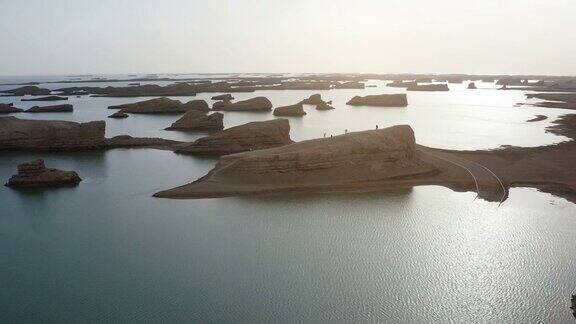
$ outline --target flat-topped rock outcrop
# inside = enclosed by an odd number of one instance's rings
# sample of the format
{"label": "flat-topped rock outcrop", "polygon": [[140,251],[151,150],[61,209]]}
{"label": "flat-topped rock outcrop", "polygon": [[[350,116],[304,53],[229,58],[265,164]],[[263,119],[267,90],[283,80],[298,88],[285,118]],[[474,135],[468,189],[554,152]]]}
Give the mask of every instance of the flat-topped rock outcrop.
{"label": "flat-topped rock outcrop", "polygon": [[302,103],[298,103],[293,105],[278,107],[274,109],[273,114],[275,116],[291,116],[298,117],[306,115],[306,112],[304,111]]}
{"label": "flat-topped rock outcrop", "polygon": [[209,115],[203,112],[191,110],[189,111],[178,120],[165,130],[175,130],[198,131],[210,131],[221,130],[224,128],[223,123],[223,113],[213,113]]}
{"label": "flat-topped rock outcrop", "polygon": [[55,169],[50,169],[46,168],[43,160],[39,159],[31,162],[23,163],[18,166],[18,174],[11,177],[5,185],[9,187],[18,188],[30,188],[75,186],[82,180],[75,171],[63,171]]}
{"label": "flat-topped rock outcrop", "polygon": [[215,103],[213,106],[213,110],[232,111],[264,111],[271,110],[272,104],[268,98],[262,97],[256,97],[250,99],[234,102],[229,102],[223,101],[222,104],[216,105]]}
{"label": "flat-topped rock outcrop", "polygon": [[21,101],[61,101],[68,100],[68,97],[54,96],[47,96],[43,97],[27,99],[25,98],[21,99]]}
{"label": "flat-topped rock outcrop", "polygon": [[162,97],[129,104],[116,105],[107,107],[110,109],[120,109],[120,111],[124,113],[143,114],[181,114],[191,110],[203,111],[206,112],[210,110],[208,104],[203,100],[193,100],[186,103],[183,103],[178,100],[173,100],[168,98]]}
{"label": "flat-topped rock outcrop", "polygon": [[224,94],[220,95],[217,95],[212,97],[211,99],[213,100],[226,101],[230,101],[234,99],[234,97],[230,94]]}
{"label": "flat-topped rock outcrop", "polygon": [[407,87],[407,91],[449,91],[449,88],[447,84],[424,84],[420,85],[418,84],[416,85]]}
{"label": "flat-topped rock outcrop", "polygon": [[85,123],[80,123],[64,121],[30,120],[25,120],[10,116],[11,117],[0,117],[0,150],[70,150],[74,151],[79,150],[104,149],[105,145],[105,121],[97,121]]}
{"label": "flat-topped rock outcrop", "polygon": [[393,81],[395,82],[387,83],[386,85],[387,87],[406,88],[416,86],[419,84],[415,81]]}
{"label": "flat-topped rock outcrop", "polygon": [[0,114],[5,114],[22,112],[24,110],[13,106],[13,103],[5,104],[0,103]]}
{"label": "flat-topped rock outcrop", "polygon": [[176,153],[202,155],[218,156],[253,150],[258,150],[290,144],[294,142],[290,138],[290,126],[288,120],[284,119],[269,120],[271,121],[252,122],[242,125],[229,128],[199,139],[191,144],[176,150]]}
{"label": "flat-topped rock outcrop", "polygon": [[347,105],[358,106],[365,106],[388,107],[407,107],[408,103],[406,94],[384,94],[380,95],[374,95],[360,96],[356,96],[346,103]]}
{"label": "flat-topped rock outcrop", "polygon": [[40,88],[36,86],[24,86],[17,88],[8,90],[0,91],[0,93],[4,93],[7,94],[11,96],[20,96],[31,95],[35,96],[40,95],[48,95],[52,92],[48,89],[42,88]]}
{"label": "flat-topped rock outcrop", "polygon": [[422,160],[417,151],[413,131],[409,126],[395,126],[384,129],[350,133],[332,138],[324,138],[305,141],[270,149],[228,155],[221,158],[214,169],[205,176],[190,184],[157,193],[155,197],[172,198],[200,198],[258,194],[307,192],[321,192],[340,189],[361,188],[381,181],[407,179],[438,172],[435,166]]}
{"label": "flat-topped rock outcrop", "polygon": [[511,77],[507,77],[503,78],[500,78],[496,83],[497,85],[508,86],[520,86],[524,85],[524,84],[521,78]]}
{"label": "flat-topped rock outcrop", "polygon": [[56,112],[73,112],[73,105],[69,104],[64,104],[60,105],[40,106],[35,106],[31,108],[24,111],[24,112],[29,113],[35,113]]}

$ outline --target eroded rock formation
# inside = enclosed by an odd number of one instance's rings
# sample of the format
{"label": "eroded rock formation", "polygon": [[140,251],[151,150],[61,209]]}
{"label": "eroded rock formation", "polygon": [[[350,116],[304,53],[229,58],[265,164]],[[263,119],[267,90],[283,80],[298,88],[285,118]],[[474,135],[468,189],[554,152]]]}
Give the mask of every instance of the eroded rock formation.
{"label": "eroded rock formation", "polygon": [[274,116],[293,116],[297,117],[306,115],[306,112],[304,111],[302,103],[292,105],[279,107],[275,108],[273,112]]}
{"label": "eroded rock formation", "polygon": [[316,105],[320,104],[324,102],[324,100],[322,99],[320,94],[314,94],[309,97],[309,98],[302,100],[301,104],[312,105]]}
{"label": "eroded rock formation", "polygon": [[179,145],[183,145],[185,143],[178,141],[170,140],[159,138],[137,137],[133,137],[128,135],[120,135],[105,140],[106,146],[107,149],[122,148],[154,148],[161,149],[172,150],[176,149]]}
{"label": "eroded rock formation", "polygon": [[449,91],[449,88],[447,84],[422,84],[424,85],[419,85],[411,86],[407,88],[407,91]]}
{"label": "eroded rock formation", "polygon": [[19,108],[14,107],[12,103],[6,104],[4,104],[0,103],[0,114],[5,114],[22,112],[24,110]]}
{"label": "eroded rock formation", "polygon": [[326,102],[322,102],[316,105],[316,107],[317,110],[329,110],[336,109],[330,105]]}
{"label": "eroded rock formation", "polygon": [[284,119],[275,119],[275,120],[256,122],[251,122],[240,126],[232,127],[199,139],[189,145],[183,147],[176,151],[176,153],[189,154],[218,156],[247,151],[264,149],[274,147],[286,145],[292,143],[290,136],[290,126],[288,120]]}
{"label": "eroded rock formation", "polygon": [[328,138],[310,140],[270,149],[228,155],[221,158],[214,169],[205,176],[190,184],[157,193],[155,197],[174,198],[197,198],[289,192],[320,192],[328,190],[348,189],[369,186],[379,181],[408,179],[437,172],[435,167],[421,159],[416,149],[413,131],[409,126],[395,126],[385,129],[359,132]]}
{"label": "eroded rock formation", "polygon": [[12,96],[17,96],[34,95],[32,96],[41,95],[49,95],[51,91],[49,89],[41,88],[40,88],[36,86],[25,86],[21,87],[9,90],[0,91],[0,93],[4,93],[9,95]]}
{"label": "eroded rock formation", "polygon": [[384,94],[380,95],[368,95],[363,97],[359,96],[356,96],[346,103],[347,105],[358,106],[367,106],[390,107],[405,107],[408,105],[407,98],[406,94]]}
{"label": "eroded rock formation", "polygon": [[203,112],[191,110],[189,111],[183,116],[169,127],[165,130],[177,130],[200,131],[208,131],[221,130],[224,128],[223,123],[223,113],[213,113],[209,115]]}
{"label": "eroded rock formation", "polygon": [[68,97],[54,96],[46,96],[44,97],[34,98],[30,99],[26,99],[24,98],[20,100],[22,101],[61,101],[68,100]]}
{"label": "eroded rock formation", "polygon": [[206,112],[210,110],[205,100],[193,100],[186,103],[183,103],[178,100],[173,100],[168,98],[162,97],[129,104],[117,105],[107,107],[110,109],[120,109],[120,112],[138,114],[181,114],[191,110],[201,111]]}
{"label": "eroded rock formation", "polygon": [[388,87],[406,88],[416,86],[419,84],[415,81],[395,81],[385,85]]}
{"label": "eroded rock formation", "polygon": [[365,84],[360,82],[353,81],[349,81],[349,82],[338,83],[333,86],[337,89],[363,89],[365,88]]}
{"label": "eroded rock formation", "polygon": [[101,121],[82,123],[63,121],[25,120],[10,116],[11,117],[0,117],[0,150],[14,149],[17,150],[80,150],[101,149],[105,147],[105,122]]}
{"label": "eroded rock formation", "polygon": [[230,101],[234,99],[234,97],[230,94],[224,94],[220,95],[217,95],[212,97],[211,99],[213,100],[226,101]]}
{"label": "eroded rock formation", "polygon": [[73,106],[70,104],[64,104],[60,105],[40,106],[35,106],[29,109],[24,111],[24,112],[29,113],[35,113],[56,112],[73,112]]}
{"label": "eroded rock formation", "polygon": [[213,106],[213,110],[232,111],[262,111],[271,110],[273,104],[267,98],[263,97],[257,97],[246,100],[238,101],[233,103],[224,101],[220,104],[215,103]]}
{"label": "eroded rock formation", "polygon": [[82,180],[75,171],[63,171],[55,169],[50,169],[46,168],[43,160],[39,159],[31,162],[23,163],[18,166],[18,174],[11,177],[5,185],[9,187],[21,188],[42,187],[54,187],[73,186],[77,185]]}
{"label": "eroded rock formation", "polygon": [[118,111],[108,116],[108,118],[119,119],[128,118],[129,116],[129,115],[120,111]]}

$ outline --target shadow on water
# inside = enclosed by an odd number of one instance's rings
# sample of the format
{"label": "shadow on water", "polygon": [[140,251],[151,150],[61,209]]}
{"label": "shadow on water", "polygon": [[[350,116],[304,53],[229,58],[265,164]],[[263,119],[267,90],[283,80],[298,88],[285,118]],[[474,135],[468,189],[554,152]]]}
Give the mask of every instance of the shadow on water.
{"label": "shadow on water", "polygon": [[400,188],[398,189],[385,189],[376,191],[352,193],[299,193],[281,194],[262,196],[249,196],[232,198],[240,203],[244,203],[265,205],[267,204],[272,205],[280,203],[283,204],[307,204],[319,201],[331,202],[330,201],[341,203],[343,202],[352,203],[371,203],[384,201],[388,202],[395,201],[401,202],[410,200],[413,192],[413,188]]}

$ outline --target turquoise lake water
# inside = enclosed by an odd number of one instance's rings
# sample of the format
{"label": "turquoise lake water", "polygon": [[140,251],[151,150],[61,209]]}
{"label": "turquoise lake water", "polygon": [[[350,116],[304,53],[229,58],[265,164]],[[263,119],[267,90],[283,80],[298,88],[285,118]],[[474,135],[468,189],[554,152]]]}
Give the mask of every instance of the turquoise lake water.
{"label": "turquoise lake water", "polygon": [[[121,149],[77,154],[9,152],[0,153],[0,180],[4,181],[14,174],[19,163],[43,157],[49,167],[77,171],[84,180],[75,188],[18,191],[0,187],[0,323],[29,322],[200,322],[205,323],[336,322],[490,322],[494,323],[569,322],[573,320],[569,307],[570,295],[576,292],[576,204],[532,189],[516,188],[502,205],[475,199],[474,193],[458,193],[442,187],[429,186],[397,191],[350,195],[307,195],[280,197],[191,200],[168,200],[151,198],[152,193],[195,180],[213,167],[216,159],[198,158],[149,149]],[[420,144],[436,147],[459,149],[495,148],[501,145],[537,146],[560,142],[566,139],[544,132],[545,127],[565,110],[513,106],[525,100],[523,91],[497,91],[492,84],[478,83],[480,90],[466,90],[464,85],[451,85],[448,93],[408,93],[408,108],[346,107],[345,102],[355,95],[404,92],[400,89],[385,88],[381,81],[369,81],[378,87],[361,90],[303,91],[266,91],[233,95],[240,99],[264,94],[276,105],[292,104],[316,92],[333,101],[337,110],[319,112],[307,106],[308,116],[290,119],[292,139],[299,140],[352,131],[410,123]],[[164,131],[178,116],[133,116],[124,120],[110,120],[107,105],[139,101],[144,98],[81,98],[70,98],[75,110],[72,114],[18,114],[19,118],[72,120],[76,121],[107,120],[107,136],[123,134],[192,140],[203,134]],[[225,113],[225,126],[275,118],[269,113]],[[26,108],[39,103],[19,103],[19,98],[1,97],[0,101]],[[548,121],[525,123],[536,114],[548,115]],[[202,94],[178,100],[207,99],[214,94]],[[50,89],[69,85],[49,84]]]}

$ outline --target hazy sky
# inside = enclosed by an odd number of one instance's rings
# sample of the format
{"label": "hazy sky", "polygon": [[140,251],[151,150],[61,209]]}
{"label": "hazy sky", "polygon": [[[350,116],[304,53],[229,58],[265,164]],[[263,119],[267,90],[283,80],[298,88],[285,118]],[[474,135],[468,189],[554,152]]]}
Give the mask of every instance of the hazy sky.
{"label": "hazy sky", "polygon": [[195,72],[400,72],[545,74],[576,75],[576,0],[296,0],[66,0],[0,0],[0,75]]}

